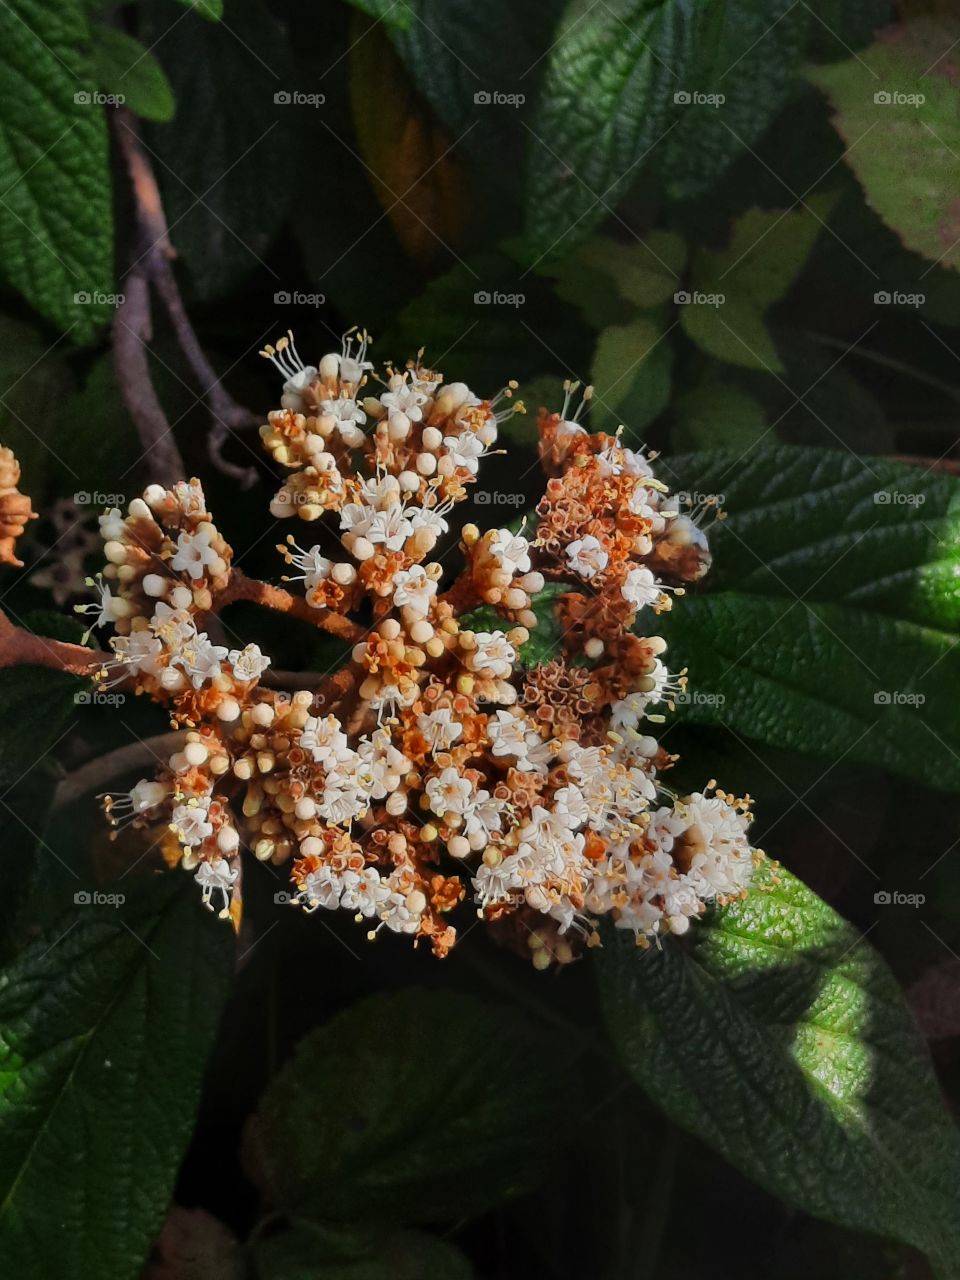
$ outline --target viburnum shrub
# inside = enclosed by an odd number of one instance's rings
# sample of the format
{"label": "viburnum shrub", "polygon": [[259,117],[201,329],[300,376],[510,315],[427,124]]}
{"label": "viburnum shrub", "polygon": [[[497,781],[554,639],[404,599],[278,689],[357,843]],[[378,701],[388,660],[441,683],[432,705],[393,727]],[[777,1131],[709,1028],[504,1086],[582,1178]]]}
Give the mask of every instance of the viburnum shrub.
{"label": "viburnum shrub", "polygon": [[[547,480],[534,516],[514,528],[462,527],[458,545],[449,540],[451,512],[468,498],[504,417],[524,410],[511,385],[486,400],[416,360],[376,373],[362,332],[313,365],[302,363],[290,334],[263,351],[284,377],[280,404],[260,430],[263,446],[286,476],[270,504],[271,514],[306,527],[277,546],[297,594],[245,578],[208,509],[199,480],[151,486],[122,513],[113,508],[100,517],[106,563],[97,581],[92,625],[114,631],[96,678],[102,688],[120,683],[164,705],[184,739],[156,775],[104,800],[112,824],[165,825],[164,858],[194,874],[206,904],[229,918],[243,849],[290,872],[290,902],[307,912],[342,909],[356,916],[372,938],[385,929],[428,941],[439,957],[449,952],[469,905],[545,968],[598,941],[597,922],[605,914],[644,946],[664,932],[683,933],[708,904],[744,895],[761,856],[749,843],[750,800],[729,796],[711,781],[695,794],[677,795],[668,784],[674,757],[649,733],[687,677],[668,673],[662,637],[645,634],[644,620],[664,610],[709,568],[710,556],[698,513],[685,513],[653,471],[650,458],[603,432],[591,434],[577,420],[591,394],[567,383],[560,412],[538,412],[539,456]],[[248,597],[313,622],[353,645],[343,669],[297,689],[267,687],[270,658],[253,643],[237,649],[218,642],[217,614],[228,602]],[[463,565],[455,575],[446,564],[458,549]]]}

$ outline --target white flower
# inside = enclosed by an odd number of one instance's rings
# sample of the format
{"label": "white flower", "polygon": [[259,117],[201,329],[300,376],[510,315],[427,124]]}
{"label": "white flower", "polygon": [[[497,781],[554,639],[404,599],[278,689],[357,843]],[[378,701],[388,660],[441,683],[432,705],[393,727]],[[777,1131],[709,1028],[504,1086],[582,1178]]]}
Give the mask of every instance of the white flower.
{"label": "white flower", "polygon": [[170,664],[179,666],[189,678],[195,690],[199,689],[207,681],[213,679],[221,673],[220,662],[229,654],[226,646],[213,645],[206,633],[199,633],[186,641],[172,659]]}
{"label": "white flower", "polygon": [[346,503],[340,511],[340,527],[342,531],[365,536],[373,517],[374,511],[369,505],[357,503]]}
{"label": "white flower", "polygon": [[462,815],[470,808],[472,792],[471,783],[460,775],[454,767],[448,767],[441,772],[439,776],[429,779],[425,787],[431,810],[441,818],[447,813]]}
{"label": "white flower", "polygon": [[320,907],[330,910],[339,908],[342,885],[340,877],[328,866],[324,864],[315,870],[308,873],[304,880],[300,900],[306,903],[305,910],[309,913]]}
{"label": "white flower", "polygon": [[337,763],[348,759],[350,752],[346,735],[342,730],[340,722],[335,715],[331,714],[324,718],[310,716],[306,720],[300,735],[299,744],[303,749],[310,752],[313,760],[324,765],[328,772],[336,767]]}
{"label": "white flower", "polygon": [[303,580],[307,589],[313,588],[329,577],[332,569],[332,562],[321,554],[321,547],[317,544],[305,551],[297,548],[295,553],[288,553],[288,562],[303,571],[301,576],[289,580]]}
{"label": "white flower", "polygon": [[431,597],[436,594],[437,587],[436,582],[428,577],[423,565],[414,565],[409,570],[396,572],[393,576],[393,582],[395,587],[394,604],[398,606],[408,606],[424,617],[429,611]]}
{"label": "white flower", "polygon": [[233,887],[239,875],[239,867],[222,858],[217,858],[210,861],[202,861],[198,867],[195,876],[196,882],[203,888],[202,901],[210,910],[214,909],[210,900],[215,892],[221,894],[223,903],[221,915],[226,914],[229,910]]}
{"label": "white flower", "polygon": [[571,785],[558,789],[554,795],[554,801],[557,817],[568,827],[573,830],[585,823],[589,817],[589,810],[582,793],[577,787]]}
{"label": "white flower", "polygon": [[228,659],[232,665],[233,675],[235,679],[241,682],[247,682],[257,680],[271,663],[271,659],[262,652],[257,644],[248,644],[244,649],[231,651],[228,655]]}
{"label": "white flower", "polygon": [[155,780],[142,779],[128,792],[133,814],[141,814],[155,807],[164,801],[168,794],[167,789],[163,784]]}
{"label": "white flower", "polygon": [[348,397],[343,397],[336,399],[326,399],[320,402],[320,406],[322,413],[334,418],[337,428],[342,434],[346,430],[348,434],[354,434],[348,429],[364,425],[368,417],[356,400]]}
{"label": "white flower", "polygon": [[569,567],[584,579],[589,580],[606,568],[610,557],[594,535],[588,535],[584,538],[575,540],[565,549]]}
{"label": "white flower", "polygon": [[478,471],[478,460],[485,454],[485,446],[474,433],[468,430],[458,437],[454,436],[443,437],[443,443],[456,467],[466,469],[471,475],[476,475]]}
{"label": "white flower", "polygon": [[495,756],[514,755],[524,754],[526,749],[526,737],[529,727],[523,719],[506,710],[498,710],[495,717],[489,717],[487,725],[487,731],[492,743],[492,751]]}
{"label": "white flower", "polygon": [[125,521],[119,509],[115,507],[109,509],[99,516],[98,521],[100,533],[103,541],[124,541],[127,531]]}
{"label": "white flower", "polygon": [[380,397],[381,403],[391,412],[402,413],[413,422],[420,421],[422,417],[422,406],[428,398],[425,394],[414,387],[404,383],[397,387],[384,393]]}
{"label": "white flower", "polygon": [[443,504],[434,508],[427,507],[409,506],[404,510],[414,532],[423,528],[429,529],[439,535],[448,531],[449,525],[444,516],[453,504]]}
{"label": "white flower", "polygon": [[369,807],[369,797],[359,788],[353,785],[337,785],[342,781],[334,775],[328,776],[321,800],[317,803],[317,814],[331,825],[344,825],[364,813]]}
{"label": "white flower", "polygon": [[476,647],[467,655],[466,664],[470,670],[500,678],[505,678],[509,676],[517,656],[516,651],[501,631],[489,632],[480,632],[475,634]]}
{"label": "white flower", "polygon": [[89,604],[75,606],[75,612],[83,614],[92,614],[96,616],[82,638],[82,642],[85,643],[94,627],[99,627],[114,621],[116,617],[115,608],[120,602],[113,595],[108,584],[104,580],[99,575],[96,580],[86,579],[86,585],[96,588],[97,600]]}
{"label": "white flower", "polygon": [[496,531],[496,535],[490,546],[491,553],[501,565],[514,575],[528,573],[531,568],[528,540],[521,535],[513,533],[509,530],[501,529]]}
{"label": "white flower", "polygon": [[184,572],[193,580],[202,579],[206,566],[222,563],[221,557],[211,546],[213,533],[205,530],[195,533],[181,531],[177,541],[177,551],[169,562],[172,569],[178,572]]}
{"label": "white flower", "polygon": [[480,865],[472,882],[480,903],[486,905],[492,902],[509,902],[515,899],[523,883],[520,871],[520,858],[515,854],[504,857],[497,866]]}
{"label": "white flower", "polygon": [[189,846],[199,845],[213,833],[213,825],[209,821],[207,804],[194,800],[175,806],[171,819],[171,829],[176,833],[182,844]]}
{"label": "white flower", "polygon": [[382,882],[379,872],[373,867],[367,867],[361,872],[347,871],[343,873],[342,882],[343,886],[340,904],[344,909],[356,912],[366,917],[376,914],[391,892]]}
{"label": "white flower", "polygon": [[389,731],[381,727],[374,731],[371,737],[361,739],[358,750],[367,789],[372,799],[382,799],[400,785],[402,778],[411,768],[411,761],[397,748],[393,745]]}
{"label": "white flower", "polygon": [[491,793],[485,790],[478,790],[473,803],[464,816],[464,833],[474,849],[484,847],[492,834],[501,830],[501,804],[492,797]]}
{"label": "white flower", "polygon": [[446,707],[418,716],[418,726],[433,751],[449,749],[462,735],[463,725],[455,719],[452,712]]}
{"label": "white flower", "polygon": [[189,612],[183,609],[176,609],[163,602],[157,602],[150,623],[152,631],[163,643],[166,648],[175,653],[188,641],[197,635],[195,623]]}
{"label": "white flower", "polygon": [[127,636],[113,636],[109,644],[119,660],[133,671],[156,675],[159,668],[158,661],[163,652],[163,643],[148,629],[144,628],[133,631]]}
{"label": "white flower", "polygon": [[364,535],[372,544],[382,543],[387,551],[399,551],[413,532],[412,526],[406,517],[402,506],[398,503],[386,510],[374,512],[370,520]]}
{"label": "white flower", "polygon": [[660,586],[652,572],[647,567],[636,567],[631,569],[621,587],[621,593],[624,599],[633,607],[637,609],[654,604],[659,600],[661,593]]}

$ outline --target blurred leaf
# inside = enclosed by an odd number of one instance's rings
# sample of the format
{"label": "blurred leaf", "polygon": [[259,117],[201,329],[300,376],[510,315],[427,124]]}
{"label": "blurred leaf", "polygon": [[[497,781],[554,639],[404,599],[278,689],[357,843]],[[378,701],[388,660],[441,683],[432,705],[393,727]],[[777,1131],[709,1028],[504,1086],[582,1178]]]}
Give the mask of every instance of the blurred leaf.
{"label": "blurred leaf", "polygon": [[150,1257],[139,1280],[248,1280],[243,1250],[235,1236],[225,1224],[203,1209],[188,1209],[175,1205],[170,1208],[160,1233],[153,1245]]}
{"label": "blurred leaf", "polygon": [[698,1135],[760,1185],[814,1215],[909,1243],[927,1252],[943,1280],[957,1275],[960,1267],[960,1220],[955,1193],[960,1173],[960,1144],[939,1092],[929,1058],[891,972],[858,932],[789,873],[766,864],[746,900],[714,911],[683,940],[667,939],[664,947],[639,952],[631,939],[610,937],[596,958],[609,1029],[631,1074],[674,1121]]}
{"label": "blurred leaf", "polygon": [[556,279],[557,296],[580,308],[589,322],[600,328],[627,320],[631,315],[624,302],[643,308],[653,308],[670,299],[680,285],[680,277],[686,262],[686,245],[676,232],[655,229],[646,233],[634,243],[628,244],[601,237],[594,238],[568,256],[536,264],[537,273]]}
{"label": "blurred leaf", "polygon": [[192,12],[196,12],[211,22],[218,21],[223,17],[224,0],[176,0],[183,6]]}
{"label": "blurred leaf", "polygon": [[410,28],[414,20],[414,8],[407,0],[348,0],[352,5],[364,13],[390,27],[400,30],[405,30]]}
{"label": "blurred leaf", "polygon": [[247,1130],[246,1163],[255,1181],[288,1215],[322,1221],[434,1222],[477,1212],[534,1186],[549,1168],[570,1121],[568,1051],[509,1009],[487,1005],[463,993],[409,989],[361,1001],[308,1035],[268,1087]]}
{"label": "blurred leaf", "polygon": [[[696,8],[700,27],[693,58],[671,85],[671,117],[676,126],[650,157],[651,167],[660,174],[669,199],[690,199],[706,192],[737,157],[756,145],[761,135],[794,91],[809,29],[820,24],[812,21],[808,5],[787,0],[706,0]],[[709,99],[724,98],[718,104]]]}
{"label": "blurred leaf", "polygon": [[114,27],[97,24],[91,28],[94,66],[99,87],[109,94],[119,95],[126,106],[142,118],[160,122],[169,121],[174,115],[175,105],[170,85],[159,63],[137,39]]}
{"label": "blurred leaf", "polygon": [[832,121],[847,147],[845,158],[862,186],[867,201],[900,236],[907,247],[946,267],[960,267],[960,125],[956,110],[957,60],[951,52],[960,33],[956,18],[919,19],[885,32],[881,39],[849,61],[809,70],[809,78],[827,94],[835,113]]}
{"label": "blurred leaf", "polygon": [[72,385],[72,375],[63,357],[67,345],[61,340],[49,343],[35,327],[6,316],[0,317],[0,444],[13,449],[22,467],[21,489],[31,495],[38,510],[46,491],[45,481],[49,470],[58,458],[59,438],[47,429],[47,425],[68,401]]}
{"label": "blurred leaf", "polygon": [[709,383],[687,392],[672,404],[674,419],[671,429],[671,442],[675,449],[711,449],[731,447],[746,448],[756,443],[766,432],[766,415],[762,405],[748,393],[735,386],[718,383]]}
{"label": "blurred leaf", "polygon": [[[895,7],[891,0],[847,0],[843,6],[837,6],[829,0],[807,0],[807,4],[815,20],[810,25],[811,43],[814,54],[818,60],[833,61],[847,53],[860,50],[871,42],[876,32],[893,20]],[[902,12],[917,8],[918,0],[902,0],[896,7]],[[934,4],[952,4],[952,0],[930,0]]]}
{"label": "blurred leaf", "polygon": [[698,301],[695,293],[681,308],[680,317],[684,331],[702,350],[719,359],[736,365],[778,373],[784,367],[763,317],[761,308],[748,297],[727,298],[721,293],[708,292],[704,295],[707,299],[720,297],[723,301]]}
{"label": "blurred leaf", "polygon": [[[24,775],[41,766],[44,758],[64,735],[67,725],[76,714],[75,695],[88,687],[88,682],[64,672],[37,666],[0,667],[0,787],[10,787]],[[30,726],[28,739],[24,741],[25,726]]]}
{"label": "blurred leaf", "polygon": [[364,25],[366,32],[354,40],[350,52],[350,89],[353,117],[362,157],[378,199],[389,217],[406,253],[423,265],[447,256],[461,240],[468,206],[466,178],[449,139],[415,90],[403,64],[384,33]]}
{"label": "blurred leaf", "polygon": [[592,366],[594,397],[591,403],[591,422],[595,429],[614,429],[622,423],[634,433],[643,429],[662,412],[670,398],[673,351],[662,324],[653,318],[641,317],[628,324],[606,328],[599,335]]}
{"label": "blurred leaf", "polygon": [[715,561],[708,592],[690,597],[661,621],[676,665],[690,666],[692,687],[714,695],[678,705],[678,715],[693,722],[721,724],[746,737],[811,754],[881,766],[934,787],[960,790],[960,738],[953,709],[960,690],[960,486],[955,478],[912,467],[828,450],[757,447],[748,452],[696,454],[669,460],[670,478],[679,490],[716,495],[729,517],[710,531]]}
{"label": "blurred leaf", "polygon": [[178,124],[155,126],[148,136],[174,244],[188,268],[197,293],[205,299],[221,295],[259,266],[283,224],[295,188],[291,178],[300,162],[296,133],[302,113],[323,109],[299,103],[292,98],[297,87],[286,32],[258,0],[248,0],[230,10],[229,23],[209,23],[187,16],[170,26],[165,3],[151,6],[143,36],[148,45],[154,40],[177,102]]}
{"label": "blurred leaf", "polygon": [[[204,1067],[229,981],[233,943],[231,932],[204,913],[192,882],[172,873],[137,889],[127,886],[128,904],[118,909],[79,904],[0,975],[0,1020],[5,1028],[0,1050],[0,1250],[10,1273],[26,1280],[134,1280],[165,1214],[177,1169],[190,1134]],[[51,1204],[59,1229],[51,1230]]]}
{"label": "blurred leaf", "polygon": [[531,130],[527,192],[527,224],[531,254],[547,255],[584,238],[614,207],[638,171],[641,162],[669,130],[668,107],[677,83],[684,78],[698,40],[697,21],[690,22],[688,7],[677,0],[618,0],[598,5],[588,0],[572,0],[564,15],[560,33],[549,54],[548,66]]}
{"label": "blurred leaf", "polygon": [[267,1238],[258,1243],[255,1251],[257,1280],[469,1280],[473,1273],[466,1259],[456,1247],[426,1233],[415,1231],[398,1231],[378,1240],[374,1237],[317,1230],[304,1224]]}
{"label": "blurred leaf", "polygon": [[[0,256],[4,276],[34,307],[80,343],[92,338],[111,312],[104,298],[113,288],[112,200],[104,110],[91,99],[98,83],[89,53],[87,20],[79,0],[65,0],[53,6],[40,0],[12,0],[0,6],[0,44],[4,51],[7,87],[0,97]],[[79,304],[74,297],[81,292],[92,300]]]}

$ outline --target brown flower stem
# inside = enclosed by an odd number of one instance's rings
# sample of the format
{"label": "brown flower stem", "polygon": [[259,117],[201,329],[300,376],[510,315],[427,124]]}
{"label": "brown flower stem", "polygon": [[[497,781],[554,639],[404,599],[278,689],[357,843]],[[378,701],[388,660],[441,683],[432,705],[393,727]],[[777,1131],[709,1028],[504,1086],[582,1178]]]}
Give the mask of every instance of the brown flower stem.
{"label": "brown flower stem", "polygon": [[483,603],[474,582],[468,571],[464,571],[447,591],[441,594],[438,599],[438,603],[446,603],[450,605],[456,615],[469,611]]}
{"label": "brown flower stem", "polygon": [[331,611],[314,609],[303,598],[294,596],[284,589],[246,576],[241,570],[233,567],[227,587],[214,598],[214,609],[218,611],[228,604],[240,600],[247,600],[267,608],[296,617],[345,640],[356,642],[366,633],[362,627],[345,616]]}
{"label": "brown flower stem", "polygon": [[41,666],[81,676],[89,676],[99,670],[108,655],[85,647],[36,635],[12,624],[7,617],[0,612],[0,668],[21,665]]}

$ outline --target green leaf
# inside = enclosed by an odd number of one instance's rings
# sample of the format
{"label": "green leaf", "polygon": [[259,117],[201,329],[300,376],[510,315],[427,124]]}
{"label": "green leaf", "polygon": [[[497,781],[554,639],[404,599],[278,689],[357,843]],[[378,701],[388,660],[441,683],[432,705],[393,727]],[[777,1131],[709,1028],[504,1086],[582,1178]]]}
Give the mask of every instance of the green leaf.
{"label": "green leaf", "polygon": [[764,131],[783,106],[796,86],[796,70],[804,56],[805,38],[812,23],[807,5],[783,0],[706,0],[696,8],[700,28],[693,58],[671,89],[671,118],[677,125],[651,156],[651,165],[662,177],[663,188],[671,199],[690,199],[706,192],[725,172],[733,160],[758,143]]}
{"label": "green leaf", "polygon": [[[555,611],[557,598],[570,592],[570,587],[561,583],[546,583],[542,591],[532,598],[531,606],[538,619],[537,627],[531,629],[529,640],[517,650],[521,667],[528,668],[538,666],[558,656],[562,635]],[[480,632],[503,630],[506,624],[503,619],[492,606],[484,605],[459,618],[461,629]],[[529,524],[526,531],[526,537],[534,537]],[[510,521],[509,527],[518,527],[518,521]]]}
{"label": "green leaf", "polygon": [[671,442],[677,449],[739,448],[746,449],[762,439],[766,429],[766,415],[761,404],[748,393],[737,387],[715,382],[708,382],[679,397],[672,406],[674,420],[671,430]]}
{"label": "green leaf", "polygon": [[605,238],[598,238],[585,244],[577,255],[585,264],[606,275],[622,298],[642,308],[653,308],[670,299],[678,289],[687,258],[686,246],[681,236],[673,231],[655,229],[646,233],[637,243],[625,244]]}
{"label": "green leaf", "polygon": [[680,311],[680,320],[685,333],[705,352],[723,361],[745,367],[779,373],[784,367],[763,316],[761,307],[748,297],[727,297],[721,292],[694,291],[687,294]]}
{"label": "green leaf", "polygon": [[680,0],[616,0],[598,5],[588,0],[573,0],[565,14],[559,36],[551,50],[546,75],[531,129],[527,199],[527,227],[532,254],[547,255],[582,239],[608,214],[640,171],[640,165],[669,129],[668,109],[678,80],[688,67],[696,32]]}
{"label": "green leaf", "polygon": [[946,1113],[925,1048],[893,978],[880,957],[836,913],[787,872],[766,864],[747,900],[711,913],[683,942],[668,938],[663,947],[640,952],[625,938],[610,938],[596,959],[608,1027],[629,1072],[674,1121],[698,1135],[766,1189],[816,1216],[903,1241],[927,1252],[944,1280],[960,1270],[960,1226],[956,1190],[960,1176],[960,1147],[954,1125]]}
{"label": "green leaf", "polygon": [[299,1226],[265,1239],[255,1249],[257,1280],[428,1280],[470,1280],[472,1270],[463,1255],[455,1246],[421,1231],[399,1231],[380,1238]]}
{"label": "green leaf", "polygon": [[6,316],[0,316],[0,384],[5,389],[0,395],[0,445],[12,448],[22,468],[22,490],[30,494],[37,510],[41,510],[47,474],[59,454],[60,442],[59,433],[44,431],[42,424],[61,412],[63,404],[69,402],[73,386],[71,371],[63,357],[66,347],[65,342],[51,344],[38,329]]}
{"label": "green leaf", "polygon": [[10,1273],[31,1280],[134,1280],[165,1214],[176,1172],[191,1131],[205,1059],[213,1038],[229,980],[233,934],[203,911],[193,885],[172,872],[139,889],[124,885],[129,901],[121,910],[77,904],[52,932],[31,945],[0,977],[0,1251]]}
{"label": "green leaf", "polygon": [[284,222],[294,189],[291,177],[299,163],[297,130],[302,113],[323,110],[291,99],[297,86],[286,32],[258,0],[248,0],[231,11],[228,23],[206,23],[186,17],[170,26],[166,6],[150,10],[144,41],[157,40],[156,50],[172,86],[180,124],[153,127],[148,137],[175,247],[188,267],[197,293],[205,299],[222,295],[246,275],[259,268]]}
{"label": "green leaf", "polygon": [[218,21],[223,17],[224,0],[176,0],[185,8],[198,13],[207,20],[213,22]]}
{"label": "green leaf", "polygon": [[175,105],[170,85],[159,63],[138,40],[117,28],[97,24],[92,29],[94,67],[99,87],[109,94],[117,95],[133,112],[145,119],[161,122],[169,121],[174,115]]}
{"label": "green leaf", "polygon": [[717,497],[729,516],[709,532],[715,562],[704,593],[688,597],[661,620],[674,665],[690,667],[691,693],[678,710],[687,720],[725,725],[738,735],[809,753],[881,766],[939,788],[960,790],[960,733],[953,710],[960,688],[960,487],[954,478],[918,468],[826,450],[781,447],[692,455],[667,461],[677,489]]}
{"label": "green leaf", "polygon": [[409,989],[360,1002],[308,1035],[268,1087],[247,1132],[246,1163],[259,1187],[290,1216],[325,1221],[421,1222],[452,1219],[477,1212],[536,1185],[549,1168],[568,1121],[569,1075],[563,1046],[508,1010],[491,1006],[461,993]]}
{"label": "green leaf", "polygon": [[955,198],[960,187],[960,123],[956,111],[955,62],[950,53],[960,33],[956,17],[920,18],[886,32],[882,38],[852,59],[808,71],[809,78],[826,93],[834,109],[833,123],[847,147],[844,157],[863,189],[867,202],[900,237],[906,247],[946,267],[960,267],[960,219]]}
{"label": "green leaf", "polygon": [[[36,666],[17,666],[0,668],[0,787],[6,788],[15,784],[18,779],[40,766],[45,757],[63,736],[70,720],[76,715],[75,696],[87,689],[89,683],[64,672]],[[29,725],[29,735],[25,740],[24,729]]]}
{"label": "green leaf", "polygon": [[[106,299],[113,287],[112,198],[104,110],[95,102],[96,78],[88,49],[88,28],[82,6],[75,0],[52,5],[41,0],[12,0],[0,6],[0,37],[7,87],[0,100],[0,259],[4,276],[34,307],[78,342],[91,339],[112,311]],[[91,300],[77,303],[76,294]]]}
{"label": "green leaf", "polygon": [[662,412],[670,399],[673,351],[661,323],[652,318],[641,317],[625,325],[611,326],[600,332],[593,360],[592,379],[594,387],[590,422],[597,429],[614,430],[622,423],[628,427],[628,440],[632,439]]}
{"label": "green leaf", "polygon": [[348,0],[353,6],[374,19],[383,21],[385,25],[398,30],[408,30],[414,22],[414,10],[408,0]]}

